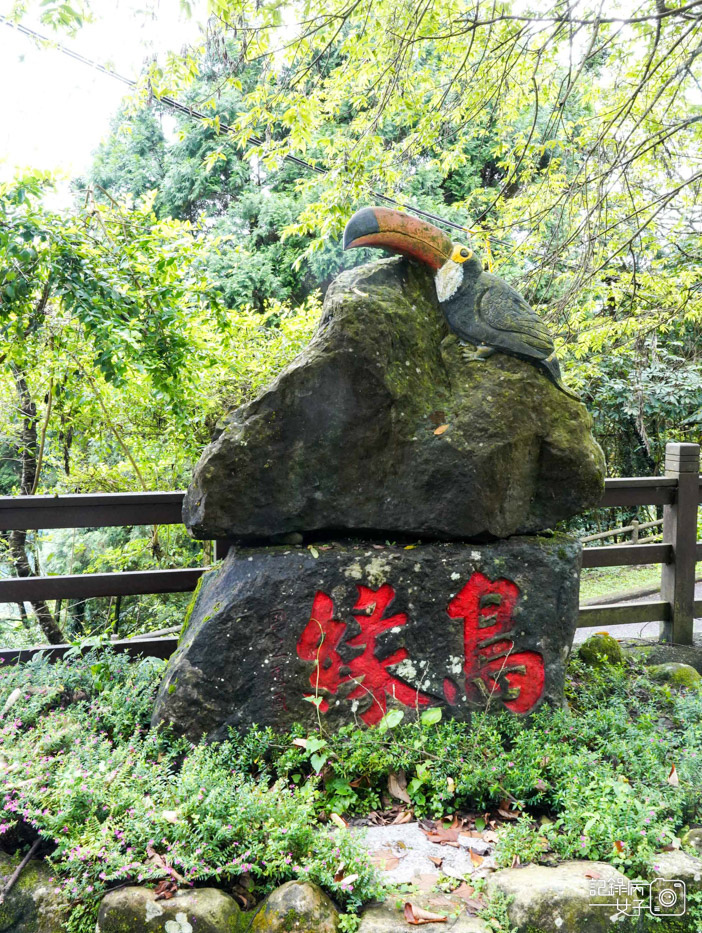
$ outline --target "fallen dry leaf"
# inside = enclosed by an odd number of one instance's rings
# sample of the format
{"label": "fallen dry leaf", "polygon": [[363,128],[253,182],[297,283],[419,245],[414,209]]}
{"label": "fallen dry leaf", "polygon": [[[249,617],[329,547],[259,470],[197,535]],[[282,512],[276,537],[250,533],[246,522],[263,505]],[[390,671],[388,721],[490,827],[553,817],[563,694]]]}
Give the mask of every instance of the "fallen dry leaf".
{"label": "fallen dry leaf", "polygon": [[399,812],[393,820],[391,825],[397,825],[412,822],[413,818],[412,811],[404,810]]}
{"label": "fallen dry leaf", "polygon": [[498,842],[498,838],[497,833],[491,830],[483,832],[482,837],[485,842],[493,844]]}
{"label": "fallen dry leaf", "polygon": [[407,783],[405,774],[402,770],[396,773],[390,773],[388,777],[388,793],[394,798],[411,805],[412,801],[407,792]]}
{"label": "fallen dry leaf", "polygon": [[471,861],[475,867],[480,867],[484,861],[484,857],[478,854],[471,849],[468,850]]}
{"label": "fallen dry leaf", "polygon": [[444,858],[442,857],[433,856],[429,856],[429,860],[437,866],[435,867],[441,868],[442,864],[443,864]]}
{"label": "fallen dry leaf", "polygon": [[592,870],[585,873],[584,877],[590,879],[596,880],[602,878],[601,874],[596,871]]}
{"label": "fallen dry leaf", "polygon": [[245,911],[253,907],[256,902],[256,898],[254,894],[241,885],[237,885],[233,891],[233,896]]}
{"label": "fallen dry leaf", "polygon": [[329,814],[329,818],[338,828],[343,829],[347,829],[349,824],[338,813],[333,812]]}
{"label": "fallen dry leaf", "polygon": [[9,695],[3,707],[2,711],[0,715],[2,715],[8,711],[20,698],[22,695],[22,690],[19,688],[15,688]]}
{"label": "fallen dry leaf", "polygon": [[160,880],[159,882],[154,890],[154,900],[170,899],[176,895],[178,891],[178,884],[171,878],[170,878]]}
{"label": "fallen dry leaf", "polygon": [[506,810],[500,807],[497,812],[505,819],[510,820],[515,820],[519,819],[519,813],[514,811]]}
{"label": "fallen dry leaf", "polygon": [[679,778],[674,764],[673,764],[669,775],[666,782],[675,787],[679,786]]}
{"label": "fallen dry leaf", "polygon": [[614,847],[616,851],[620,854],[622,854],[624,850],[624,845],[622,841],[616,840],[614,842]]}
{"label": "fallen dry leaf", "polygon": [[458,887],[451,892],[454,895],[462,899],[467,899],[471,898],[475,892],[474,887],[470,885],[463,881]]}
{"label": "fallen dry leaf", "polygon": [[370,855],[370,863],[382,871],[392,871],[398,867],[400,860],[403,856],[399,856],[390,848],[378,849]]}
{"label": "fallen dry leaf", "polygon": [[430,830],[421,825],[422,830],[430,841],[440,845],[449,845],[455,847],[459,846],[458,835],[464,832],[463,825],[464,821],[454,817],[452,824],[448,827],[445,826],[438,820]]}
{"label": "fallen dry leaf", "polygon": [[450,426],[447,424],[443,424],[436,428],[433,433],[436,435],[440,435],[444,433],[448,428]]}
{"label": "fallen dry leaf", "polygon": [[437,922],[447,922],[447,916],[429,912],[420,907],[414,905],[410,902],[406,902],[404,906],[404,917],[407,923],[414,925],[420,925]]}
{"label": "fallen dry leaf", "polygon": [[467,913],[474,915],[487,906],[487,899],[481,894],[474,896],[475,890],[471,885],[464,882],[452,892],[452,895],[459,897],[464,902]]}
{"label": "fallen dry leaf", "polygon": [[180,883],[184,883],[184,878],[166,862],[164,858],[149,845],[147,845],[147,854],[150,860],[155,866],[163,871],[173,879]]}
{"label": "fallen dry leaf", "polygon": [[433,889],[439,880],[440,877],[438,873],[422,873],[415,876],[413,883],[416,884],[420,892],[427,893]]}

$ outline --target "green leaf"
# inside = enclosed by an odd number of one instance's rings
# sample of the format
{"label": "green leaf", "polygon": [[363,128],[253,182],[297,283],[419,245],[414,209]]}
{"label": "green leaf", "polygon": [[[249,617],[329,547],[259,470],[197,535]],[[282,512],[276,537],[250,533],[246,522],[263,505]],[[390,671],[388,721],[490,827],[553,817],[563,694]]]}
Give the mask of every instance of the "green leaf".
{"label": "green leaf", "polygon": [[310,758],[310,762],[315,771],[318,772],[322,770],[322,768],[327,761],[329,757],[325,754],[313,754]]}
{"label": "green leaf", "polygon": [[442,717],[442,709],[439,707],[433,707],[425,710],[421,713],[421,723],[426,726],[433,725],[441,721]]}
{"label": "green leaf", "polygon": [[400,724],[404,718],[404,711],[398,709],[394,709],[387,712],[385,716],[380,721],[377,726],[379,732],[384,733],[394,728]]}

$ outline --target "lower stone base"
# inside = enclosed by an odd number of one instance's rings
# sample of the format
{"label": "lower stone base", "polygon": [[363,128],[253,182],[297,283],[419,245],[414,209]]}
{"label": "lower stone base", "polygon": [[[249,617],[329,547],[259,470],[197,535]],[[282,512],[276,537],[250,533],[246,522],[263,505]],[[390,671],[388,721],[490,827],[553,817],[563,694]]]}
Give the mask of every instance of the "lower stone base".
{"label": "lower stone base", "polygon": [[413,717],[431,707],[441,707],[445,716],[468,719],[473,710],[506,710],[526,716],[544,703],[562,703],[565,664],[577,625],[580,546],[573,538],[557,537],[516,537],[491,544],[433,544],[404,547],[371,545],[321,545],[305,548],[274,547],[231,551],[221,567],[205,576],[197,593],[178,650],[171,659],[156,701],[153,723],[165,722],[195,741],[205,734],[212,738],[226,738],[228,727],[245,727],[255,723],[285,730],[296,721],[315,725],[319,715],[333,728],[344,723],[375,724],[394,707]]}

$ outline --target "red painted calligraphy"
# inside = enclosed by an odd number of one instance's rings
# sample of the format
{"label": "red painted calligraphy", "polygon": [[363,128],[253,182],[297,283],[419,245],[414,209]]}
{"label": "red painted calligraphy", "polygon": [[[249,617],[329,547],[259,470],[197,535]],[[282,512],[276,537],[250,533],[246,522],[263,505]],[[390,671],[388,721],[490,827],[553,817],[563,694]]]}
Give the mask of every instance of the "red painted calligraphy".
{"label": "red painted calligraphy", "polygon": [[467,695],[472,701],[484,703],[495,695],[507,708],[516,713],[527,713],[535,706],[543,693],[545,678],[543,657],[536,651],[515,651],[511,633],[515,625],[512,615],[520,590],[513,582],[503,578],[492,581],[482,573],[476,572],[448,606],[449,617],[464,619],[464,671]]}
{"label": "red painted calligraphy", "polygon": [[[297,652],[300,659],[317,662],[309,681],[315,690],[314,696],[318,696],[321,690],[335,695],[339,686],[346,678],[341,676],[342,659],[337,651],[346,630],[346,625],[333,619],[334,606],[331,598],[319,590],[315,596],[310,619],[297,643]],[[322,712],[328,711],[328,701],[324,698],[319,707]]]}
{"label": "red painted calligraphy", "polygon": [[[344,663],[338,651],[347,626],[333,619],[333,601],[323,592],[316,593],[311,617],[297,644],[298,655],[305,660],[316,661],[316,666],[309,680],[318,696],[320,690],[336,695],[340,684],[355,683],[355,687],[347,696],[352,702],[369,695],[372,701],[368,709],[361,714],[361,720],[370,725],[379,722],[387,711],[387,696],[394,697],[406,706],[428,705],[431,699],[392,675],[387,669],[409,658],[407,648],[400,648],[381,661],[376,655],[378,637],[387,630],[405,625],[408,620],[406,613],[400,613],[384,618],[385,611],[396,597],[391,585],[384,584],[377,591],[359,584],[359,597],[354,607],[354,616],[362,631],[345,642],[349,648],[361,648],[362,652]],[[329,707],[326,697],[319,706],[320,710],[326,712]]]}

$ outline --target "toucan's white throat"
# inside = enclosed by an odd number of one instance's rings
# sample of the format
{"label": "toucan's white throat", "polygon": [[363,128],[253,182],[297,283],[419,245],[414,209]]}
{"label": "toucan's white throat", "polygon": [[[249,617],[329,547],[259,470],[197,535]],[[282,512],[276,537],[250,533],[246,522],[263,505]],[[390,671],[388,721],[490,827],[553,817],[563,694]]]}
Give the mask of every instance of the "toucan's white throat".
{"label": "toucan's white throat", "polygon": [[457,291],[463,280],[464,272],[462,264],[457,263],[450,259],[437,271],[435,278],[435,283],[438,300],[441,304],[451,298]]}

